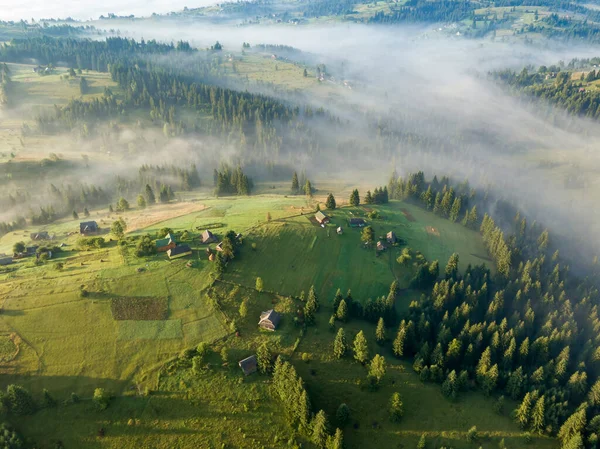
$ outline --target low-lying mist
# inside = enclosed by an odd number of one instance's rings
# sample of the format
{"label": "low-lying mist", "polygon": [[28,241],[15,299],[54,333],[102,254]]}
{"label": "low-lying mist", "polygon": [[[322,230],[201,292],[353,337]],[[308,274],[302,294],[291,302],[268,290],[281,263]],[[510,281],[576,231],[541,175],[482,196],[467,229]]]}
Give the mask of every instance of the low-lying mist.
{"label": "low-lying mist", "polygon": [[[600,151],[597,144],[600,128],[598,122],[566,115],[546,105],[516,98],[486,76],[489,70],[554,64],[576,58],[599,56],[597,48],[546,42],[533,47],[488,40],[480,41],[464,39],[433,27],[373,27],[351,24],[303,26],[282,25],[264,26],[218,26],[205,23],[198,27],[191,21],[178,21],[172,19],[118,22],[121,33],[130,37],[171,41],[187,40],[198,48],[206,48],[218,41],[224,45],[224,53],[239,54],[243,42],[292,46],[315,56],[333,78],[321,82],[334,86],[335,94],[321,95],[318,88],[300,94],[303,101],[325,109],[344,123],[344,130],[330,128],[326,122],[312,125],[329,143],[318,158],[288,150],[279,161],[308,171],[318,184],[319,178],[353,179],[356,183],[378,185],[384,184],[395,167],[401,174],[423,169],[428,176],[449,174],[458,180],[468,179],[474,187],[487,188],[517,204],[527,215],[548,225],[555,234],[576,235],[596,252],[600,237],[600,215],[594,201],[599,189]],[[238,154],[226,144],[201,136],[187,136],[119,160],[118,171],[157,161],[165,155],[186,163],[194,160],[204,170],[207,160],[236,159]],[[382,152],[376,149],[379,140],[391,136],[403,136],[396,148]],[[256,84],[246,84],[245,89],[281,98],[280,90]],[[85,176],[103,178],[106,172],[115,173],[114,164],[103,161],[97,170]],[[575,189],[568,181],[574,177],[582,180]],[[353,89],[346,88],[340,80],[347,80]],[[112,21],[105,26],[116,27]]]}

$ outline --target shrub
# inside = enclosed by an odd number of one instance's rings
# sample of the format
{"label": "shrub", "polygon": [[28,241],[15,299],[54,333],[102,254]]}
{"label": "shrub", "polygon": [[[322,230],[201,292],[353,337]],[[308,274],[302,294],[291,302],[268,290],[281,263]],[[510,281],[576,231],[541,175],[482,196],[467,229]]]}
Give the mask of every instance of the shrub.
{"label": "shrub", "polygon": [[102,388],[96,388],[94,392],[93,398],[93,402],[98,410],[105,410],[109,405],[111,397],[109,393]]}
{"label": "shrub", "polygon": [[477,428],[475,425],[468,430],[466,437],[468,442],[473,442],[477,440],[478,439],[478,435]]}
{"label": "shrub", "polygon": [[35,403],[29,391],[18,385],[8,385],[4,401],[8,409],[12,414],[20,416],[25,415],[33,414],[36,409]]}

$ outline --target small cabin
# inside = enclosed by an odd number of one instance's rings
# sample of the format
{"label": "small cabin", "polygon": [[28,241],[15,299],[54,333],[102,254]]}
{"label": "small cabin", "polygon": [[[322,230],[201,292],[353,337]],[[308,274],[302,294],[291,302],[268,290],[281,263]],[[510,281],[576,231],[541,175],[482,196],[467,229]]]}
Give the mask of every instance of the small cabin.
{"label": "small cabin", "polygon": [[80,225],[80,234],[85,236],[90,235],[94,235],[98,233],[99,231],[99,227],[96,221],[89,221],[87,222],[81,222]]}
{"label": "small cabin", "polygon": [[8,256],[4,256],[0,257],[0,266],[3,266],[11,264],[13,262],[13,258]]}
{"label": "small cabin", "polygon": [[168,250],[167,254],[170,259],[175,259],[187,256],[192,254],[192,249],[188,246],[190,245],[180,245]]}
{"label": "small cabin", "polygon": [[381,241],[378,241],[376,247],[378,252],[379,251],[384,251],[386,248],[385,244]]}
{"label": "small cabin", "polygon": [[386,239],[388,243],[393,245],[394,244],[397,242],[397,238],[394,232],[392,231],[391,231],[387,233],[386,238]]}
{"label": "small cabin", "polygon": [[48,240],[50,239],[49,235],[47,231],[41,231],[39,232],[30,234],[30,239],[33,241],[44,240]]}
{"label": "small cabin", "polygon": [[315,218],[319,224],[324,225],[328,223],[329,223],[330,220],[328,216],[326,216],[323,212],[319,211],[315,214]]}
{"label": "small cabin", "polygon": [[202,234],[202,243],[204,244],[208,244],[213,243],[217,241],[217,239],[211,231],[207,230],[205,230]]}
{"label": "small cabin", "polygon": [[245,376],[247,376],[257,371],[257,359],[255,355],[246,358],[238,362],[238,364],[242,370]]}
{"label": "small cabin", "polygon": [[349,226],[351,227],[358,228],[356,227],[360,228],[364,227],[366,224],[365,220],[361,218],[351,218],[349,221]]}
{"label": "small cabin", "polygon": [[259,323],[258,323],[261,328],[272,331],[276,330],[278,324],[279,324],[281,317],[278,313],[272,309],[261,313]]}

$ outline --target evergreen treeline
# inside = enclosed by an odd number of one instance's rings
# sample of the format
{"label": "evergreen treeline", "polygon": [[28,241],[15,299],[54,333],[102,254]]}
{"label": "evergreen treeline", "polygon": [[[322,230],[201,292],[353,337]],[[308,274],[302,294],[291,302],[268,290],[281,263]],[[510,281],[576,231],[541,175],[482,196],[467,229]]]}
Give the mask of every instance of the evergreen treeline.
{"label": "evergreen treeline", "polygon": [[226,164],[222,164],[220,170],[214,169],[213,180],[215,188],[215,192],[217,196],[230,195],[250,195],[253,187],[253,181],[245,174],[240,166],[239,166],[234,170]]}
{"label": "evergreen treeline", "polygon": [[457,22],[465,19],[472,15],[475,8],[474,4],[469,1],[444,0],[440,1],[432,2],[425,0],[409,0],[402,6],[398,8],[393,8],[391,13],[386,14],[382,11],[377,12],[374,16],[369,19],[369,23],[378,23],[387,24],[407,22]]}

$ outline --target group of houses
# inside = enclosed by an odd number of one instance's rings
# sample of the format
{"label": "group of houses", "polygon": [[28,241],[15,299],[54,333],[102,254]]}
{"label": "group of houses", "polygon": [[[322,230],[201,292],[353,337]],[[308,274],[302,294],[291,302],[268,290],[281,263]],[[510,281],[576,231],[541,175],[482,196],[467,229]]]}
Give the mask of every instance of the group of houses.
{"label": "group of houses", "polygon": [[395,233],[391,231],[386,234],[386,238],[385,243],[383,240],[379,240],[376,245],[377,252],[378,251],[383,251],[387,249],[386,243],[390,245],[390,246],[396,244],[398,240]]}
{"label": "group of houses", "polygon": [[[281,319],[281,315],[272,309],[261,313],[260,318],[258,325],[262,329],[270,331],[275,331]],[[241,368],[243,373],[247,376],[257,371],[257,360],[256,355],[252,355],[238,362],[239,367]]]}
{"label": "group of houses", "polygon": [[169,259],[175,259],[187,256],[192,254],[192,250],[190,246],[186,244],[178,245],[174,236],[169,232],[164,238],[158,239],[155,242],[156,252],[166,252]]}

